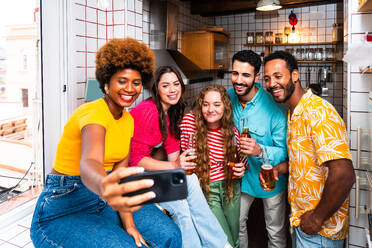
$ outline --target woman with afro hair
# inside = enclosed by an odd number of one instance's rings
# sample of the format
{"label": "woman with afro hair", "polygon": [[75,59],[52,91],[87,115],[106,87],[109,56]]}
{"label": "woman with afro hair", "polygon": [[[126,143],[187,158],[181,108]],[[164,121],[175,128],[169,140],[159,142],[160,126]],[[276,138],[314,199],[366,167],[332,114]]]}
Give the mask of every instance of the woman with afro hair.
{"label": "woman with afro hair", "polygon": [[96,56],[96,77],[104,94],[103,98],[84,104],[77,108],[67,122],[57,148],[53,169],[47,177],[45,186],[37,202],[31,226],[31,237],[35,247],[103,247],[122,248],[147,246],[154,247],[181,247],[181,234],[177,226],[158,208],[153,205],[146,205],[141,208],[140,204],[154,197],[154,193],[150,192],[130,197],[123,197],[122,194],[149,187],[153,184],[153,180],[141,180],[120,184],[120,179],[135,174],[143,172],[143,168],[139,167],[127,168],[129,157],[130,144],[134,128],[133,117],[124,109],[131,106],[140,94],[142,87],[147,85],[152,77],[154,65],[153,52],[145,45],[133,39],[113,39],[100,48]]}
{"label": "woman with afro hair", "polygon": [[240,205],[240,179],[244,174],[245,168],[242,162],[235,163],[234,167],[230,167],[229,163],[234,155],[233,153],[239,153],[239,131],[234,127],[232,107],[229,95],[224,87],[219,85],[209,85],[202,89],[196,100],[196,105],[192,113],[185,114],[180,125],[181,133],[181,149],[185,151],[188,147],[188,140],[191,135],[195,135],[196,151],[197,158],[196,163],[197,165],[195,169],[201,186],[210,208],[217,218],[228,238],[229,243],[235,248],[239,247],[239,227]]}

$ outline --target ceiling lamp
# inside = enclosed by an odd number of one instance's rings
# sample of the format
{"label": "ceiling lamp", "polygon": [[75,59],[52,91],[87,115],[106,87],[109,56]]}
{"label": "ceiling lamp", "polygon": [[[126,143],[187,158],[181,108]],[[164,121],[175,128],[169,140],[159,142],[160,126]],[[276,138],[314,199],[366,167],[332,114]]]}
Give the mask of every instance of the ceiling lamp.
{"label": "ceiling lamp", "polygon": [[261,11],[269,11],[276,10],[282,8],[282,7],[279,0],[260,0],[257,4],[256,10]]}

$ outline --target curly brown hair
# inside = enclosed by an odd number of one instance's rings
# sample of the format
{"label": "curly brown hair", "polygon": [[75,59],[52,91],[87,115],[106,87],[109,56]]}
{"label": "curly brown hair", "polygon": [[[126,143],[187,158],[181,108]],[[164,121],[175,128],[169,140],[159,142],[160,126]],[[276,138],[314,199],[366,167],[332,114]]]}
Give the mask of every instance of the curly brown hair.
{"label": "curly brown hair", "polygon": [[233,109],[231,101],[226,89],[222,86],[218,85],[209,85],[202,89],[202,91],[198,94],[194,110],[196,129],[196,135],[195,133],[197,147],[196,148],[197,162],[196,173],[199,179],[200,184],[203,191],[209,197],[210,187],[209,183],[210,181],[210,165],[209,152],[206,138],[208,129],[207,124],[202,113],[202,106],[206,93],[210,91],[215,91],[219,93],[224,107],[224,113],[221,121],[221,131],[224,138],[224,146],[223,150],[225,155],[224,158],[224,167],[225,181],[226,201],[229,202],[234,194],[234,181],[232,178],[232,172],[228,166],[229,158],[232,158],[232,143],[234,135]]}
{"label": "curly brown hair", "polygon": [[127,38],[123,39],[113,39],[109,41],[98,50],[96,57],[96,79],[98,80],[100,88],[105,95],[104,85],[108,83],[113,75],[120,70],[129,69],[137,70],[141,75],[143,86],[147,89],[153,76],[154,66],[154,55],[152,50],[145,44],[131,38]]}

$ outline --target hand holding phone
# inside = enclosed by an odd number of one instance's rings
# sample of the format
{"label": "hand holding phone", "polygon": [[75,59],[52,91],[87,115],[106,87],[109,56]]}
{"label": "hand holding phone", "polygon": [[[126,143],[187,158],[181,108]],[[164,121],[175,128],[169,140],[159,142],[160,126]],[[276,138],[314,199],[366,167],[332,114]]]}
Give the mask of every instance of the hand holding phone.
{"label": "hand holding phone", "polygon": [[151,191],[155,193],[155,198],[146,201],[140,204],[147,204],[178,200],[186,198],[188,194],[187,189],[186,175],[184,169],[173,169],[171,170],[164,170],[150,171],[146,171],[142,173],[130,176],[121,179],[120,183],[125,183],[134,181],[142,179],[151,179],[155,182],[152,187],[143,189],[123,194],[123,196],[134,196],[145,193]]}
{"label": "hand holding phone", "polygon": [[121,179],[143,172],[145,168],[139,167],[132,167],[128,168],[120,167],[113,171],[105,177],[102,181],[102,188],[101,197],[106,200],[111,207],[115,210],[118,211],[133,212],[139,209],[144,201],[146,201],[155,197],[155,195],[153,192],[149,192],[129,197],[122,197],[122,193],[123,194],[147,188],[153,186],[153,180],[146,179],[137,181],[132,181],[125,184],[125,187],[119,183]]}

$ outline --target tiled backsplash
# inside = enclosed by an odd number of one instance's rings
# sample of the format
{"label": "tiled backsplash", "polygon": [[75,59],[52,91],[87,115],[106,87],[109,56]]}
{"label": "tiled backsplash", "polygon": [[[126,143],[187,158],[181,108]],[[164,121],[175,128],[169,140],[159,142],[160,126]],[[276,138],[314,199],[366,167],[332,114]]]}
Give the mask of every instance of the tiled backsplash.
{"label": "tiled backsplash", "polygon": [[[111,0],[107,10],[98,9],[96,0],[75,0],[70,3],[71,16],[70,41],[71,50],[69,51],[71,59],[69,70],[69,81],[70,99],[72,99],[71,112],[84,101],[85,82],[90,78],[94,78],[95,67],[94,63],[96,51],[109,39],[116,38],[131,37],[144,42],[149,45],[150,41],[149,35],[151,22],[150,17],[150,0]],[[288,25],[288,15],[292,9],[297,16],[299,21],[296,28],[307,35],[306,40],[313,42],[332,41],[332,24],[342,22],[342,5],[335,4],[280,10],[269,14],[259,12],[213,17],[204,17],[190,14],[190,6],[188,2],[176,1],[179,7],[178,38],[178,49],[181,50],[181,34],[185,31],[193,30],[202,25],[214,25],[221,26],[231,33],[230,41],[231,47],[231,56],[238,51],[249,48],[244,46],[247,32],[264,32],[268,31],[283,32],[284,27]],[[340,113],[342,110],[342,84],[343,78],[341,65],[339,65],[336,72],[332,76],[332,83],[328,83],[329,96],[325,98],[335,105]],[[226,74],[224,79],[217,79],[212,82],[194,84],[187,86],[186,98],[189,99],[207,84],[214,83],[223,85],[227,88],[231,88],[230,75]],[[311,83],[316,83],[318,67],[310,66],[311,74]],[[305,75],[308,70],[306,66],[300,66],[300,77],[305,85]],[[136,103],[150,96],[145,89]],[[264,52],[264,47],[254,47],[250,49],[258,53]],[[274,50],[285,47],[273,47]]]}
{"label": "tiled backsplash", "polygon": [[[69,67],[68,71],[69,79],[69,86],[68,84],[70,104],[69,113],[71,114],[74,109],[84,102],[85,83],[87,79],[95,77],[95,54],[98,49],[110,39],[117,38],[131,37],[150,45],[150,0],[110,0],[108,9],[103,10],[98,8],[96,0],[75,0],[69,2],[68,10],[70,18],[68,32],[70,33],[69,46]],[[192,30],[202,25],[214,24],[214,18],[206,18],[190,14],[190,8],[188,3],[178,1],[179,11],[179,17],[178,28],[179,32],[178,49],[181,50],[181,32]],[[149,95],[148,91],[144,90],[136,103],[146,99]]]}
{"label": "tiled backsplash", "polygon": [[[295,26],[304,38],[302,38],[303,42],[312,43],[315,45],[302,46],[301,48],[325,48],[325,45],[316,46],[316,42],[332,42],[332,25],[335,23],[343,23],[343,15],[342,4],[329,4],[325,5],[287,9],[282,9],[275,12],[255,12],[249,13],[215,17],[215,22],[217,26],[222,26],[231,33],[230,44],[231,42],[231,56],[237,52],[244,49],[250,49],[260,54],[265,52],[265,47],[249,47],[245,46],[246,42],[246,36],[247,32],[264,32],[271,31],[274,33],[284,33],[284,27],[289,26],[288,16],[292,10],[298,18],[298,24]],[[339,113],[342,113],[342,85],[343,79],[342,66],[340,63],[336,68],[336,72],[332,74],[331,83],[326,83],[329,90],[329,97],[323,97],[335,106]],[[317,63],[308,65],[300,64],[300,79],[304,87],[310,83],[317,83],[317,77],[320,66],[330,66],[330,64]],[[216,80],[221,84],[227,88],[231,88],[231,82],[227,74],[223,80]],[[273,45],[273,51],[288,48],[299,48],[298,46],[277,46]],[[306,74],[310,68],[310,82],[306,82]],[[261,76],[263,71],[261,67]],[[260,81],[262,84],[262,75]]]}
{"label": "tiled backsplash", "polygon": [[111,0],[107,9],[98,9],[96,0],[75,0],[69,1],[70,19],[69,31],[71,37],[69,41],[71,49],[69,51],[71,59],[69,62],[69,98],[71,101],[70,113],[78,106],[84,102],[85,83],[88,78],[95,78],[95,55],[97,50],[110,39],[117,38],[131,37],[149,44],[149,30],[150,24],[149,5],[149,1],[135,0],[117,1]]}

